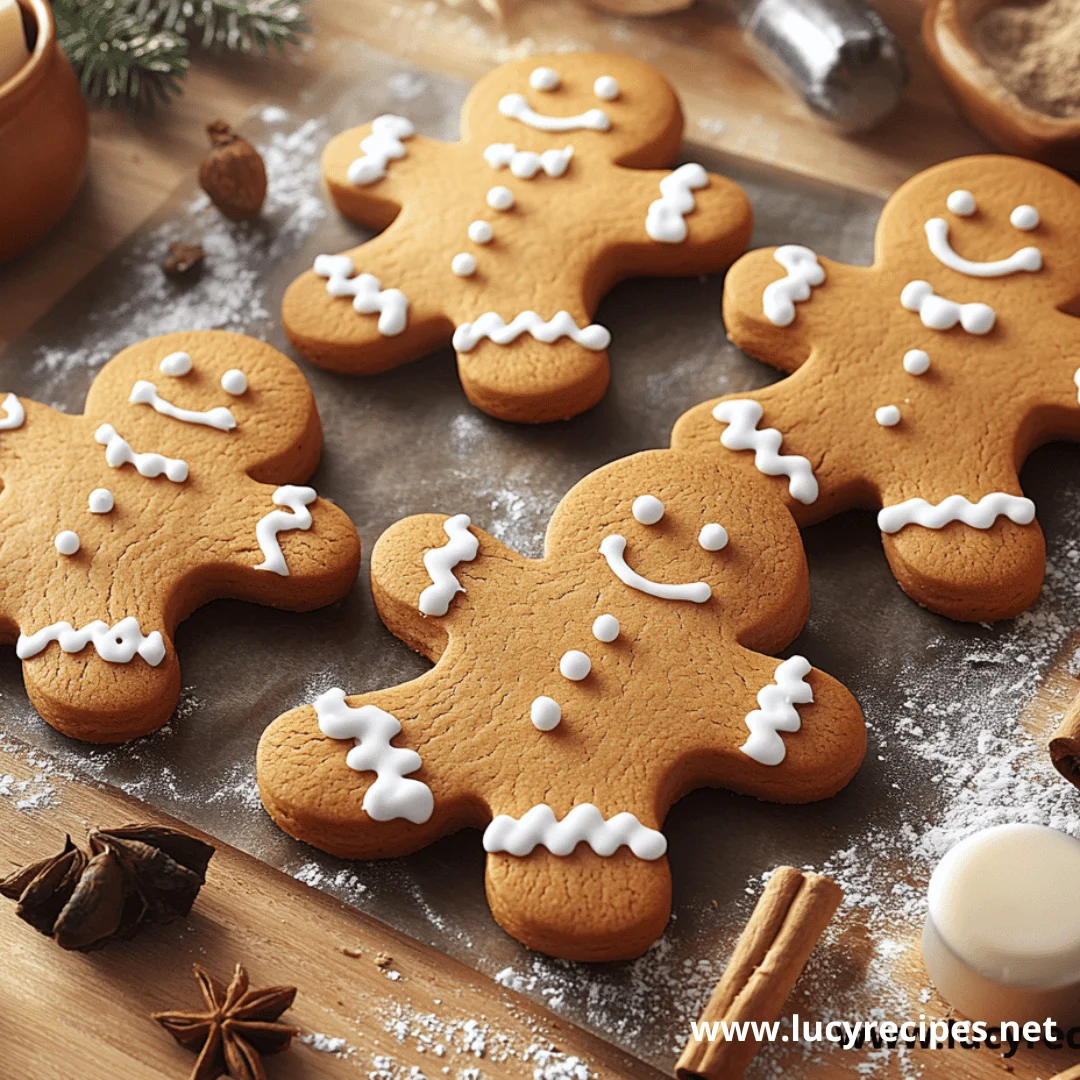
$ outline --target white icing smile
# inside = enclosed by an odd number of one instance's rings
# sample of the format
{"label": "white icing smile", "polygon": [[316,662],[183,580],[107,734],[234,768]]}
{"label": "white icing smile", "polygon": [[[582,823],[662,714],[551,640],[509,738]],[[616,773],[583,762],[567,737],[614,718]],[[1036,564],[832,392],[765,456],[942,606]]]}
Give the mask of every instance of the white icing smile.
{"label": "white icing smile", "polygon": [[517,120],[537,130],[548,132],[563,132],[581,130],[609,131],[611,125],[608,115],[600,108],[591,109],[582,114],[565,117],[553,117],[535,111],[521,94],[511,93],[500,99],[498,109],[503,116]]}
{"label": "white icing smile", "polygon": [[1042,257],[1039,249],[1032,246],[1021,248],[1005,259],[990,261],[971,261],[959,255],[950,244],[948,222],[942,218],[932,218],[924,224],[930,252],[945,266],[968,276],[983,278],[1003,277],[1020,271],[1035,272],[1042,268]]}
{"label": "white icing smile", "polygon": [[236,419],[227,407],[219,406],[207,411],[197,411],[180,408],[159,395],[154,383],[144,380],[137,380],[131,392],[129,401],[134,404],[147,404],[160,414],[183,422],[207,426],[223,431],[229,431],[236,428]]}
{"label": "white icing smile", "polygon": [[623,535],[611,534],[602,541],[599,550],[604,557],[615,576],[626,585],[645,594],[664,599],[689,601],[695,603],[706,603],[712,595],[711,587],[704,582],[673,584],[656,582],[642,576],[629,567],[624,556],[627,541]]}

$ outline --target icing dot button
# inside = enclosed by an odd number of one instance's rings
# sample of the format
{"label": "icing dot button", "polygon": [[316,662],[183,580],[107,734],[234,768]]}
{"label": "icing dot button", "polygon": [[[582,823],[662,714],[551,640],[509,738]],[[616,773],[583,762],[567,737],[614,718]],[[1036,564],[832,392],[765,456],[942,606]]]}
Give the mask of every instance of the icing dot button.
{"label": "icing dot button", "polygon": [[467,277],[475,273],[477,266],[476,257],[469,253],[459,253],[453,257],[451,264],[451,268],[454,274],[460,277]]}
{"label": "icing dot button", "polygon": [[184,352],[173,352],[162,359],[159,366],[161,371],[165,374],[176,377],[181,377],[187,374],[192,370],[193,364],[191,356]]}
{"label": "icing dot button", "polygon": [[468,227],[468,238],[475,243],[482,244],[490,243],[494,235],[492,227],[488,222],[481,220],[475,220]]}
{"label": "icing dot button", "polygon": [[635,520],[642,524],[649,525],[654,525],[662,519],[664,512],[664,506],[660,499],[652,495],[639,495],[632,504],[632,513]]}
{"label": "icing dot button", "polygon": [[487,194],[486,199],[487,204],[493,209],[500,211],[508,211],[514,206],[515,200],[512,191],[508,188],[501,185],[490,188]]}
{"label": "icing dot button", "polygon": [[593,89],[596,97],[602,100],[609,101],[617,99],[620,94],[620,88],[618,83],[613,76],[606,75],[598,77],[594,83]]}
{"label": "icing dot button", "polygon": [[55,538],[54,543],[57,551],[62,555],[69,556],[76,554],[80,547],[80,541],[78,536],[73,530],[63,530]]}
{"label": "icing dot button", "polygon": [[567,679],[575,682],[584,680],[589,674],[591,670],[591,661],[587,654],[579,650],[568,650],[561,658],[559,664],[559,671]]}
{"label": "icing dot button", "polygon": [[969,216],[975,213],[977,206],[975,199],[971,192],[963,189],[953,191],[947,198],[945,206],[952,212],[960,216]]}
{"label": "icing dot button", "polygon": [[531,721],[535,728],[541,731],[550,731],[557,727],[561,720],[561,709],[558,703],[552,698],[548,696],[538,696],[532,703],[530,713]]}
{"label": "icing dot button", "polygon": [[596,618],[592,626],[593,636],[598,640],[605,643],[613,642],[618,636],[620,632],[620,625],[617,619],[609,614],[602,614]]}
{"label": "icing dot button", "polygon": [[248,390],[248,383],[246,375],[238,369],[230,369],[224,373],[221,379],[221,386],[228,393],[233,396],[241,396]]}
{"label": "icing dot button", "polygon": [[912,375],[922,375],[930,368],[930,357],[926,351],[918,349],[913,349],[908,351],[904,354],[903,361],[903,366],[905,371]]}
{"label": "icing dot button", "polygon": [[1029,231],[1035,229],[1040,223],[1040,215],[1035,207],[1026,204],[1015,207],[1010,216],[1010,223],[1016,228],[1023,231]]}
{"label": "icing dot button", "polygon": [[114,497],[110,490],[103,488],[93,489],[88,498],[88,507],[90,512],[96,514],[105,514],[111,512],[114,507]]}
{"label": "icing dot button", "polygon": [[699,544],[704,550],[713,552],[721,550],[727,545],[729,538],[726,529],[718,523],[709,523],[702,527],[698,540]]}
{"label": "icing dot button", "polygon": [[530,86],[534,89],[542,91],[553,91],[559,87],[561,81],[558,72],[548,67],[538,67],[531,72],[529,79]]}
{"label": "icing dot button", "polygon": [[875,412],[875,419],[880,426],[887,427],[893,427],[897,425],[902,417],[899,408],[894,405],[886,405],[878,408]]}

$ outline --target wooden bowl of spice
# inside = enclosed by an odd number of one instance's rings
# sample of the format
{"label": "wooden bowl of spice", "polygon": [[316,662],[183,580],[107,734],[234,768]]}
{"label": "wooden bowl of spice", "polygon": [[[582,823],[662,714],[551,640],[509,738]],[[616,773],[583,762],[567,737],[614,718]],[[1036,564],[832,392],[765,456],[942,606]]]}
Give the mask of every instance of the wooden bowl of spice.
{"label": "wooden bowl of spice", "polygon": [[984,136],[1003,149],[1068,170],[1080,170],[1080,13],[1077,0],[1038,0],[1026,3],[1010,0],[929,0],[923,19],[923,41],[965,116]]}

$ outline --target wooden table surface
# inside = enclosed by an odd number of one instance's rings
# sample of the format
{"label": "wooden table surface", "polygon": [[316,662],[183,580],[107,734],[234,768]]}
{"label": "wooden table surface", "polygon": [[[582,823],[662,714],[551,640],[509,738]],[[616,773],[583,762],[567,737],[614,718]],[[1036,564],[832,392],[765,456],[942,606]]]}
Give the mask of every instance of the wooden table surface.
{"label": "wooden table surface", "polygon": [[[76,1075],[130,1079],[184,1075],[192,1059],[146,1019],[149,1010],[195,1003],[196,987],[186,974],[193,958],[225,973],[235,959],[246,958],[255,982],[295,981],[302,987],[294,1017],[306,1029],[346,1040],[342,1054],[319,1053],[305,1046],[271,1063],[270,1077],[367,1075],[375,1080],[406,1078],[414,1067],[431,1080],[477,1065],[485,1077],[529,1077],[538,1063],[529,1046],[555,1044],[562,1054],[587,1059],[594,1076],[656,1076],[650,1070],[468,970],[236,851],[221,849],[192,918],[90,958],[62,952],[4,910],[0,914],[0,946],[6,958],[0,988],[0,1072],[6,1080],[65,1080]],[[938,160],[988,148],[957,116],[918,42],[919,4],[914,0],[880,0],[878,7],[909,50],[913,78],[898,112],[869,137],[842,138],[821,125],[743,56],[735,29],[711,6],[652,20],[615,19],[570,0],[517,0],[501,25],[467,4],[449,7],[434,0],[311,0],[316,33],[309,46],[274,64],[245,59],[196,60],[182,98],[152,118],[135,119],[110,111],[94,112],[89,177],[70,215],[43,245],[0,270],[0,348],[12,341],[159,207],[179,182],[189,179],[205,151],[204,122],[219,116],[237,123],[252,106],[295,103],[325,70],[342,42],[361,41],[428,67],[470,79],[518,54],[576,47],[630,52],[652,61],[676,83],[687,111],[687,141],[886,197],[906,177]],[[69,829],[82,841],[86,825],[159,818],[113,792],[95,790],[68,780],[45,815],[8,813],[1,805],[0,869],[39,857]],[[984,1079],[1004,1075],[1002,1061],[984,1053],[950,1058],[948,1075]],[[0,778],[34,786],[33,754],[0,747]],[[471,1054],[463,1025],[472,1019],[513,1049]],[[391,953],[402,980],[391,982],[372,960],[379,949]],[[1049,1060],[1029,1057],[1019,1076],[1050,1075]],[[846,1067],[814,1069],[814,1077],[852,1075]],[[340,950],[356,943],[362,952],[355,960]],[[444,1059],[432,1054],[440,1040],[449,1046]],[[934,1001],[926,1009],[942,1016],[944,1004]]]}

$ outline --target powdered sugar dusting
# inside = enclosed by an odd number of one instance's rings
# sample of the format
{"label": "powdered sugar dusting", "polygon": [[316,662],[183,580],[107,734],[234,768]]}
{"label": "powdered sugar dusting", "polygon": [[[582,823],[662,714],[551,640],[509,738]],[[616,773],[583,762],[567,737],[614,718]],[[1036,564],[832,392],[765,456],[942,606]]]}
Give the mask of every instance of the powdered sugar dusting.
{"label": "powdered sugar dusting", "polygon": [[[328,212],[319,188],[319,154],[328,134],[325,119],[308,119],[293,130],[275,131],[259,147],[267,168],[268,190],[261,221],[250,223],[231,222],[217,211],[204,193],[192,198],[164,224],[137,239],[126,260],[131,285],[125,298],[93,314],[93,329],[77,348],[40,347],[33,361],[32,374],[45,397],[59,394],[76,369],[94,370],[127,345],[146,337],[179,331],[206,329],[226,329],[256,333],[270,325],[273,316],[264,303],[265,289],[259,267],[294,253]],[[170,241],[198,239],[207,255],[198,276],[179,284],[165,277],[158,264]],[[271,107],[262,111],[275,125],[284,121]]]}

